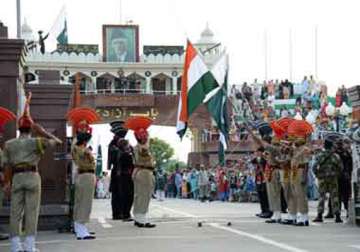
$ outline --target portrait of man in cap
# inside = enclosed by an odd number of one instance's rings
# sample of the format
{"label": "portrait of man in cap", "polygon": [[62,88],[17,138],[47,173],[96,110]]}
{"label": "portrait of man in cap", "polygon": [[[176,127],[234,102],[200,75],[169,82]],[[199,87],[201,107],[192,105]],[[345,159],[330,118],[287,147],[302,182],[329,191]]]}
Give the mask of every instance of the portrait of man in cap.
{"label": "portrait of man in cap", "polygon": [[104,47],[103,45],[104,53],[104,61],[111,62],[136,62],[138,58],[138,26],[130,25],[103,25],[103,39]]}

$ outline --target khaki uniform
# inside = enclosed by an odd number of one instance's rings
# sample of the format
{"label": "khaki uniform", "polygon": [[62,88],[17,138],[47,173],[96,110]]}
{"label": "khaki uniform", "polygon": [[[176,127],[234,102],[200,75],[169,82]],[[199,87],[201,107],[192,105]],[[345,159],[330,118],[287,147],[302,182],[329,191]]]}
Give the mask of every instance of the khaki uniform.
{"label": "khaki uniform", "polygon": [[285,161],[281,166],[280,175],[281,186],[282,186],[284,192],[284,196],[288,207],[288,211],[289,213],[292,217],[296,217],[297,209],[297,203],[294,189],[291,184],[290,178],[291,174],[291,155],[289,154],[285,154],[283,155],[282,156],[282,160]]}
{"label": "khaki uniform", "polygon": [[[20,236],[21,232],[21,227],[23,216],[25,216],[25,236],[33,236],[36,234],[41,196],[41,178],[37,171],[37,167],[41,157],[43,155],[45,148],[53,142],[44,138],[33,138],[25,136],[10,140],[5,143],[3,154],[3,163],[11,167],[13,173],[11,193],[10,226],[10,233],[12,237]],[[29,170],[34,170],[30,172]]]}
{"label": "khaki uniform", "polygon": [[269,165],[271,169],[271,173],[268,177],[268,181],[266,185],[267,186],[267,190],[270,208],[271,212],[281,212],[281,187],[280,178],[279,163],[277,159],[278,155],[279,157],[281,152],[280,147],[279,147],[272,145],[268,145],[265,149],[269,154],[267,159],[268,165]]}
{"label": "khaki uniform", "polygon": [[92,203],[94,195],[95,189],[95,174],[94,176],[96,166],[94,158],[88,149],[74,145],[72,149],[72,156],[74,161],[78,168],[78,173],[75,179],[75,191],[74,214],[73,218],[75,222],[82,224],[89,222],[92,207]]}
{"label": "khaki uniform", "polygon": [[308,164],[310,161],[311,156],[303,152],[306,146],[299,146],[294,152],[291,162],[291,184],[296,196],[297,212],[304,215],[308,215],[308,208],[307,187],[307,180]]}
{"label": "khaki uniform", "polygon": [[135,221],[144,224],[148,223],[147,216],[149,205],[154,188],[155,183],[154,174],[153,176],[154,163],[153,159],[149,151],[149,147],[145,145],[138,144],[134,149],[135,159],[135,169],[133,174],[134,186],[134,198],[133,213]]}

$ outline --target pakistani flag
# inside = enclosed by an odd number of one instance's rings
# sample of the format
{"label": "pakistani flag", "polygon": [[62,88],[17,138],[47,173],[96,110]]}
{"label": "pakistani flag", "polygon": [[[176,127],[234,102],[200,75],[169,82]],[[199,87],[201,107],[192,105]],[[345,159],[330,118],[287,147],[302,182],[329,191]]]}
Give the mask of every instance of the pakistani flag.
{"label": "pakistani flag", "polygon": [[59,34],[56,39],[57,39],[58,44],[63,45],[69,44],[68,43],[68,38],[67,27],[67,23],[66,18],[63,23],[63,26]]}
{"label": "pakistani flag", "polygon": [[188,40],[187,45],[185,59],[182,81],[181,86],[181,92],[179,100],[178,108],[177,123],[177,132],[181,139],[186,131],[187,127],[187,123],[190,116],[196,109],[200,104],[202,104],[207,94],[208,94],[213,90],[218,87],[218,84],[209,70],[201,56],[197,52],[193,45]]}
{"label": "pakistani flag", "polygon": [[218,87],[208,93],[204,101],[206,104],[209,112],[216,123],[219,130],[220,137],[219,148],[218,155],[219,153],[219,164],[225,165],[225,151],[227,147],[229,131],[229,123],[227,109],[227,89],[228,67],[228,55],[224,53],[216,63],[215,63],[211,70],[212,75],[216,82]]}

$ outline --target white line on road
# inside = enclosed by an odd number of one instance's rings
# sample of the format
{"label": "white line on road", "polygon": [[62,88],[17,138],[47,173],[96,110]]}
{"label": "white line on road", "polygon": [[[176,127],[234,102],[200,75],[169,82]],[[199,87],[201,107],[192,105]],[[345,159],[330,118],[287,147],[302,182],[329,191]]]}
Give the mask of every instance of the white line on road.
{"label": "white line on road", "polygon": [[307,250],[305,250],[290,246],[286,244],[278,242],[275,241],[261,236],[249,233],[235,229],[227,227],[222,226],[217,223],[210,223],[209,225],[215,228],[223,230],[237,234],[241,236],[244,236],[249,238],[254,239],[267,244],[272,245],[281,249],[293,252],[307,252]]}
{"label": "white line on road", "polygon": [[360,250],[360,245],[351,245],[348,247],[354,248]]}
{"label": "white line on road", "polygon": [[[211,227],[234,233],[238,235],[250,238],[261,242],[267,244],[292,252],[309,252],[306,250],[300,249],[286,244],[284,243],[277,242],[273,240],[257,235],[231,228],[222,226],[216,223],[211,223],[210,225]],[[199,219],[202,217],[185,212],[158,205],[153,204],[157,207],[161,208],[164,210],[183,215],[187,217],[189,217]]]}

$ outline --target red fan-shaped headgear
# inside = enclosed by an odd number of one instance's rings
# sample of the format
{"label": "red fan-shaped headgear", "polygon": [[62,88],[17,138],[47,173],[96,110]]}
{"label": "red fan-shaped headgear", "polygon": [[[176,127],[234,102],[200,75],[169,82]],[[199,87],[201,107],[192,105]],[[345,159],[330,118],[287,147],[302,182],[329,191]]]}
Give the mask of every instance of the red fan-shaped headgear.
{"label": "red fan-shaped headgear", "polygon": [[130,117],[125,123],[124,127],[129,129],[133,130],[136,138],[139,139],[143,139],[148,137],[147,129],[148,129],[153,122],[152,118],[140,116],[136,116],[134,117]]}
{"label": "red fan-shaped headgear", "polygon": [[289,125],[296,119],[288,117],[284,117],[278,120],[277,121],[278,125],[282,127],[285,131],[287,131],[289,126]]}
{"label": "red fan-shaped headgear", "polygon": [[98,115],[94,109],[83,107],[78,107],[80,108],[75,108],[71,110],[68,112],[66,117],[67,119],[75,129],[78,132],[83,132],[91,134],[92,133],[92,129],[89,125],[97,122],[101,120],[100,116]]}
{"label": "red fan-shaped headgear", "polygon": [[278,121],[271,121],[270,124],[270,126],[272,129],[276,138],[281,139],[284,137],[286,132],[285,129],[280,126],[277,122]]}
{"label": "red fan-shaped headgear", "polygon": [[16,117],[14,113],[2,107],[0,107],[0,133],[3,133],[5,124],[11,121],[16,120]]}
{"label": "red fan-shaped headgear", "polygon": [[313,131],[313,128],[311,124],[304,120],[295,120],[289,125],[288,130],[288,135],[293,137],[304,138],[308,137]]}

